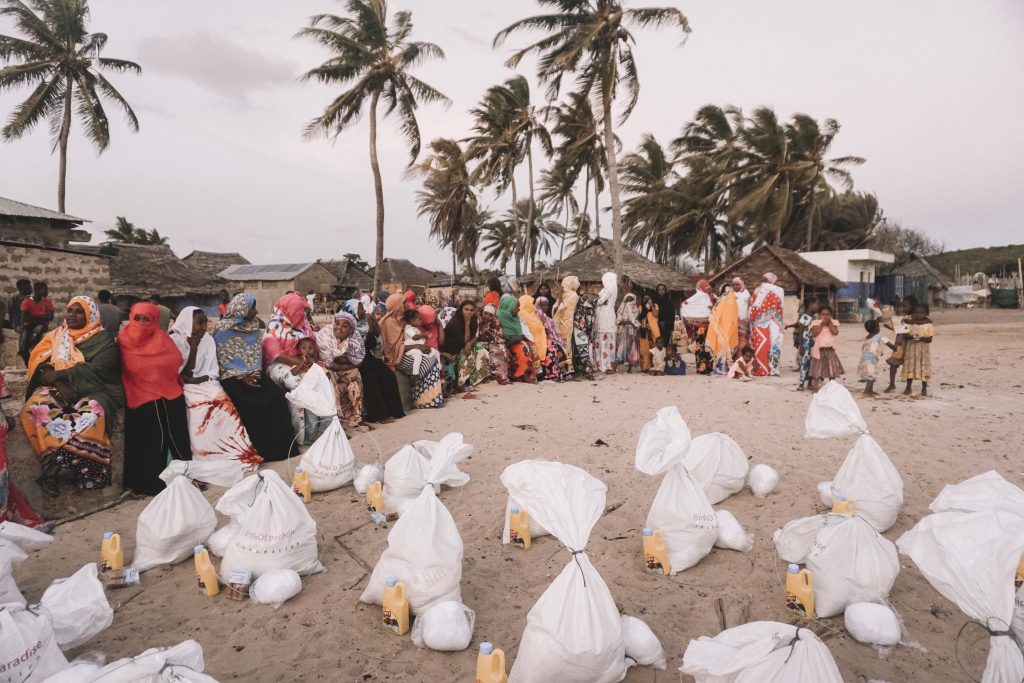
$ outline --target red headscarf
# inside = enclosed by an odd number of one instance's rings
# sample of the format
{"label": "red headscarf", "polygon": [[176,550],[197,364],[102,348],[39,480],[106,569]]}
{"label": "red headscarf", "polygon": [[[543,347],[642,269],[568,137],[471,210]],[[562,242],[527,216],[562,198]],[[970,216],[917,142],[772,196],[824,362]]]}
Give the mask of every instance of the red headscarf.
{"label": "red headscarf", "polygon": [[415,301],[415,292],[411,290],[407,290],[404,295],[404,310],[411,310],[416,308]]}
{"label": "red headscarf", "polygon": [[435,350],[439,350],[439,327],[437,323],[437,314],[435,309],[427,304],[417,307],[421,320],[420,330],[424,337],[424,342]]}
{"label": "red headscarf", "polygon": [[[122,379],[125,389],[127,408],[136,408],[146,403],[160,398],[175,399],[183,394],[183,382],[179,374],[181,355],[172,338],[158,326],[159,310],[156,305],[146,302],[138,302],[131,309],[128,325],[118,334],[117,342],[122,356]],[[135,316],[145,316],[150,322],[137,321]]]}

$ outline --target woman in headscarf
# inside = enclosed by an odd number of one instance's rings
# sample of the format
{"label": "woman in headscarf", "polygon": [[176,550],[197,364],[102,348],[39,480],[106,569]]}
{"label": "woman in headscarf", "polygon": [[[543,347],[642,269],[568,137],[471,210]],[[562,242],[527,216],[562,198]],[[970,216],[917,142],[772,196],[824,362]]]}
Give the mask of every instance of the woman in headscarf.
{"label": "woman in headscarf", "polygon": [[655,347],[657,339],[663,335],[660,326],[659,308],[651,295],[643,295],[642,304],[637,317],[639,322],[638,337],[638,349],[640,368],[642,372],[649,372],[651,365],[651,357],[650,350]]}
{"label": "woman in headscarf", "polygon": [[497,311],[502,293],[502,287],[499,278],[493,277],[487,280],[488,291],[483,298],[483,306],[493,305]]}
{"label": "woman in headscarf", "polygon": [[681,304],[680,317],[684,320],[687,333],[695,355],[695,371],[699,374],[711,374],[714,368],[713,355],[706,346],[706,339],[709,319],[714,301],[713,291],[707,279],[700,279],[697,285],[697,291]]}
{"label": "woman in headscarf", "polygon": [[[389,423],[405,415],[395,373],[379,358],[369,351],[377,348],[380,331],[375,308],[368,313],[353,300],[349,300],[343,306],[343,310],[356,319],[356,334],[362,341],[364,348],[363,360],[357,365],[362,382],[364,416],[367,422],[376,423]],[[349,354],[348,358],[350,362],[354,356]]]}
{"label": "woman in headscarf", "polygon": [[538,314],[539,312],[532,296],[524,295],[519,298],[519,316],[528,329],[532,338],[532,350],[536,361],[537,377],[538,381],[547,380],[562,381],[559,355],[553,340],[549,338],[543,321]]}
{"label": "woman in headscarf", "polygon": [[715,374],[727,374],[731,366],[733,358],[737,350],[738,340],[738,307],[736,293],[730,289],[725,295],[720,298],[710,315],[707,337],[707,345],[713,357],[712,364]]}
{"label": "woman in headscarf", "polygon": [[508,364],[502,326],[497,317],[497,307],[486,303],[481,312],[478,326],[477,339],[486,347],[490,369],[499,385],[504,385],[508,383]]}
{"label": "woman in headscarf", "polygon": [[732,289],[736,296],[738,320],[738,341],[737,348],[741,349],[749,344],[750,309],[751,299],[751,295],[741,277],[734,277],[731,282]]}
{"label": "woman in headscarf", "polygon": [[[13,416],[6,416],[0,404],[0,527],[5,522],[9,521],[33,528],[40,527],[49,530],[46,520],[36,513],[25,497],[20,493],[11,480],[8,471],[7,455],[5,444],[7,435],[14,430],[15,420]],[[0,396],[5,396],[4,376],[0,372]]]}
{"label": "woman in headscarf", "polygon": [[[658,284],[651,298],[655,307],[659,330],[666,346],[672,343],[672,339],[675,327],[676,315],[676,308],[672,303],[671,297],[665,284]],[[653,341],[651,345],[653,348]]]}
{"label": "woman in headscarf", "polygon": [[758,376],[777,376],[781,352],[781,342],[783,331],[783,310],[784,290],[776,284],[777,276],[770,272],[764,274],[762,282],[754,292],[750,313],[750,344],[755,351],[753,375]]}
{"label": "woman in headscarf", "polygon": [[422,305],[417,307],[420,317],[421,322],[419,329],[424,338],[423,340],[425,344],[435,350],[439,351],[444,341],[443,327],[439,324],[437,311],[431,305]]}
{"label": "woman in headscarf", "polygon": [[478,340],[479,320],[476,314],[476,303],[471,298],[461,302],[444,329],[444,339],[441,350],[451,361],[455,383],[459,388],[476,386],[488,378],[491,374],[488,351],[484,344]]}
{"label": "woman in headscarf", "polygon": [[535,301],[536,314],[542,323],[547,336],[548,344],[554,353],[557,360],[559,372],[563,380],[571,378],[572,372],[569,345],[561,336],[553,319],[547,312],[552,306],[551,302],[545,297],[541,297]]}
{"label": "woman in headscarf", "polygon": [[266,461],[278,461],[297,453],[296,434],[290,418],[288,402],[280,388],[262,372],[262,351],[255,299],[248,293],[240,293],[231,300],[223,318],[215,326],[213,336],[216,347],[221,386],[231,399],[259,455]]}
{"label": "woman in headscarf", "polygon": [[520,311],[520,302],[512,295],[506,294],[501,298],[497,316],[501,324],[504,341],[507,353],[509,376],[510,381],[518,381],[533,383],[537,381],[534,358],[527,342],[519,315]]}
{"label": "woman in headscarf", "polygon": [[29,443],[41,460],[42,476],[37,481],[46,493],[53,496],[58,494],[58,474],[63,468],[73,472],[75,484],[81,489],[103,488],[111,483],[111,455],[107,424],[113,423],[124,402],[124,393],[120,372],[120,355],[113,336],[103,333],[98,307],[91,298],[81,296],[71,299],[62,325],[44,336],[31,352],[28,366],[26,400],[21,413],[21,422]]}
{"label": "woman in headscarf", "polygon": [[580,285],[578,278],[572,275],[564,277],[561,283],[562,292],[561,299],[554,305],[553,318],[558,329],[559,335],[566,343],[566,352],[569,358],[570,367],[568,371],[573,373],[574,353],[574,319],[579,297],[577,291]]}
{"label": "woman in headscarf", "polygon": [[595,303],[595,320],[593,330],[592,343],[594,351],[594,364],[597,371],[612,375],[615,371],[615,358],[617,323],[616,309],[617,291],[617,278],[614,272],[606,272],[602,277],[602,288]]}
{"label": "woman in headscarf", "polygon": [[393,294],[386,301],[387,314],[379,321],[385,363],[394,370],[410,376],[412,398],[416,408],[438,408],[444,405],[443,384],[439,361],[436,354],[424,354],[417,376],[412,376],[413,360],[411,355],[405,354],[404,337],[404,309],[405,297],[401,294]]}
{"label": "woman in headscarf", "polygon": [[364,338],[357,332],[358,326],[356,318],[349,312],[342,310],[335,314],[333,325],[329,327],[323,327],[317,334],[317,345],[321,363],[327,370],[334,384],[338,413],[346,427],[363,427],[364,390],[362,378],[359,368],[365,357]]}
{"label": "woman in headscarf", "polygon": [[[300,357],[299,344],[302,340],[312,338],[315,334],[310,326],[306,313],[307,300],[296,292],[289,292],[276,301],[273,312],[268,321],[266,333],[262,340],[263,366],[267,376],[286,392],[296,389],[312,363],[308,357],[304,359]],[[293,427],[299,435],[299,442],[304,443],[306,435],[305,428],[305,410],[288,401]]]}
{"label": "woman in headscarf", "polygon": [[121,352],[122,374],[126,397],[125,434],[124,489],[145,495],[155,495],[164,490],[165,484],[159,477],[170,459],[192,460],[186,403],[183,394],[183,381],[180,375],[180,353],[174,342],[159,324],[161,312],[156,305],[148,302],[139,302],[131,307],[128,324],[118,333],[117,342]]}
{"label": "woman in headscarf", "polygon": [[404,295],[404,310],[411,310],[417,307],[415,300],[416,298],[415,292],[412,290],[407,290]]}
{"label": "woman in headscarf", "polygon": [[539,309],[541,308],[540,299],[545,299],[548,307],[543,311],[550,316],[552,312],[550,306],[554,303],[554,298],[549,284],[545,282],[541,282],[534,293],[533,296],[535,306]]}
{"label": "woman in headscarf", "polygon": [[215,342],[207,332],[208,320],[204,312],[195,306],[183,308],[175,320],[170,335],[181,357],[179,373],[184,383],[184,394],[193,460],[208,461],[236,460],[253,469],[263,461],[249,437],[236,408],[218,381],[219,372]]}
{"label": "woman in headscarf", "polygon": [[627,365],[627,372],[631,373],[634,366],[639,365],[639,351],[637,335],[637,331],[640,325],[639,314],[640,310],[636,302],[636,295],[631,292],[624,296],[623,300],[618,309],[617,316],[617,335],[616,340],[615,363]]}
{"label": "woman in headscarf", "polygon": [[591,339],[594,321],[594,307],[593,302],[588,296],[584,295],[578,298],[573,319],[573,363],[575,375],[582,375],[590,379],[594,370],[592,359],[592,350]]}

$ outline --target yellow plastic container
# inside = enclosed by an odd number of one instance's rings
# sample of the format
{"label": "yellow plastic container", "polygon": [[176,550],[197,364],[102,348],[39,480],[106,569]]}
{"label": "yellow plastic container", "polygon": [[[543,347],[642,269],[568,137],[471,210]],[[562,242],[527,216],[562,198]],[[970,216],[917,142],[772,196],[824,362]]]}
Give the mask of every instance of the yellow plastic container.
{"label": "yellow plastic container", "polygon": [[855,515],[857,511],[856,499],[847,499],[845,496],[839,495],[834,496],[832,514]]}
{"label": "yellow plastic container", "polygon": [[410,626],[409,611],[409,605],[404,584],[393,577],[387,577],[383,593],[383,626],[396,635],[403,635],[408,632]]}
{"label": "yellow plastic container", "polygon": [[292,482],[294,492],[303,499],[303,502],[307,504],[311,502],[311,486],[309,473],[304,471],[302,467],[296,467]]}
{"label": "yellow plastic container", "polygon": [[217,572],[210,558],[208,551],[201,545],[197,545],[194,549],[195,570],[199,589],[201,593],[211,597],[217,595],[220,589]]}
{"label": "yellow plastic container", "polygon": [[124,561],[119,534],[108,531],[103,533],[103,538],[101,546],[100,571],[121,570],[124,565]]}
{"label": "yellow plastic container", "polygon": [[513,545],[519,546],[525,549],[530,549],[532,544],[532,539],[529,521],[529,513],[522,511],[517,507],[513,506],[510,510],[509,525],[510,540]]}
{"label": "yellow plastic container", "polygon": [[643,553],[645,566],[647,570],[655,573],[660,572],[667,576],[671,571],[667,548],[662,531],[643,528]]}
{"label": "yellow plastic container", "polygon": [[504,652],[500,649],[494,648],[491,642],[481,642],[476,669],[476,683],[507,683],[508,679],[506,671]]}
{"label": "yellow plastic container", "polygon": [[369,483],[367,487],[367,506],[369,511],[384,513],[384,501],[382,489],[382,482],[375,480]]}
{"label": "yellow plastic container", "polygon": [[789,564],[786,579],[786,605],[800,616],[809,619],[814,618],[814,606],[813,577],[811,571],[805,568],[801,569],[797,564]]}
{"label": "yellow plastic container", "polygon": [[1018,587],[1024,583],[1024,555],[1022,555],[1016,570],[1015,585]]}

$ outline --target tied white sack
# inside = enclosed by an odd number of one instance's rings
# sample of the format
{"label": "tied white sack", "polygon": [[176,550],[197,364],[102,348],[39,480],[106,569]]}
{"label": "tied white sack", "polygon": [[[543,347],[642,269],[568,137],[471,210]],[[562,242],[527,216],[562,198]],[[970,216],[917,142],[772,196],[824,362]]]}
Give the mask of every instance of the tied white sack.
{"label": "tied white sack", "polygon": [[385,581],[389,577],[396,577],[404,583],[411,612],[418,615],[437,603],[448,601],[461,602],[461,586],[463,543],[451,514],[437,497],[431,484],[427,482],[416,499],[407,508],[388,534],[387,546],[376,564],[360,600],[369,604],[382,604]]}
{"label": "tied white sack", "polygon": [[857,440],[831,483],[830,491],[833,497],[840,494],[856,501],[857,514],[865,519],[879,532],[884,532],[894,524],[903,501],[903,482],[900,475],[884,451],[870,435],[863,434]]}
{"label": "tied white sack", "polygon": [[753,495],[758,498],[763,498],[770,494],[778,485],[780,478],[778,472],[773,468],[765,464],[757,464],[750,469],[747,481]]}
{"label": "tied white sack", "polygon": [[225,488],[229,488],[240,482],[245,474],[247,465],[236,459],[226,460],[197,459],[188,461],[182,460],[172,460],[161,474],[161,478],[166,482],[170,481],[170,475],[181,475],[193,480]]}
{"label": "tied white sack", "polygon": [[814,609],[817,616],[830,617],[843,613],[848,604],[887,598],[900,568],[897,550],[893,543],[879,534],[867,521],[858,515],[847,517],[841,515],[839,520],[828,525],[817,534],[805,561],[814,578]]}
{"label": "tied white sack", "polygon": [[326,492],[339,488],[352,481],[354,473],[355,456],[338,416],[334,416],[326,430],[317,438],[301,457],[301,466],[309,475],[312,492]]}
{"label": "tied white sack", "polygon": [[27,558],[27,553],[18,545],[11,541],[0,539],[0,562],[8,561],[12,566],[19,564]]}
{"label": "tied white sack", "polygon": [[302,591],[301,577],[292,569],[278,569],[267,572],[254,581],[250,588],[250,598],[254,603],[272,605],[275,609]]}
{"label": "tied white sack", "polygon": [[654,476],[665,473],[662,482],[657,492],[646,520],[645,527],[663,532],[668,551],[671,575],[684,570],[696,564],[708,554],[718,538],[718,527],[715,512],[704,491],[694,480],[682,463],[690,443],[689,430],[676,409],[670,407],[659,410],[655,418],[642,428],[636,451],[635,466],[640,472]]}
{"label": "tied white sack", "polygon": [[849,605],[846,609],[844,615],[844,624],[847,630],[854,639],[861,643],[886,647],[894,646],[900,642],[902,635],[902,628],[898,616],[888,605],[874,602],[858,602]]}
{"label": "tied white sack", "polygon": [[118,660],[107,665],[92,679],[98,683],[169,683],[176,682],[199,683],[218,683],[215,679],[202,673],[205,667],[202,645],[193,640],[188,640],[170,648],[150,648],[135,656]]}
{"label": "tied white sack", "polygon": [[173,468],[169,466],[159,476],[167,485],[165,489],[155,496],[138,517],[133,564],[141,573],[159,565],[175,564],[193,556],[195,545],[204,544],[216,528],[217,522],[215,511],[205,497],[193,484],[192,480],[182,472],[180,467]]}
{"label": "tied white sack", "polygon": [[507,545],[511,542],[510,529],[509,524],[511,511],[513,507],[518,507],[522,512],[526,512],[528,515],[531,539],[541,536],[550,535],[548,531],[544,529],[537,523],[535,518],[525,506],[520,502],[515,500],[508,495],[506,504],[503,530],[502,535],[502,543]]}
{"label": "tied white sack", "polygon": [[714,546],[741,552],[749,552],[753,547],[754,543],[753,536],[745,531],[732,513],[726,510],[720,509],[715,511],[718,528],[718,534]]}
{"label": "tied white sack", "polygon": [[337,410],[333,385],[323,368],[314,363],[304,375],[296,388],[286,393],[286,398],[298,407],[310,411],[319,417],[330,417],[336,415]]}
{"label": "tied white sack", "polygon": [[418,647],[424,647],[438,651],[460,651],[466,649],[471,642],[475,617],[475,612],[458,601],[445,601],[433,605],[415,619],[410,634],[412,642]]}
{"label": "tied white sack", "polygon": [[110,626],[113,620],[113,610],[108,603],[103,587],[98,578],[97,565],[90,562],[70,577],[53,581],[43,594],[39,604],[49,612],[56,642],[63,649],[70,649],[85,643]]}
{"label": "tied white sack", "polygon": [[810,403],[805,419],[805,437],[820,439],[868,433],[868,429],[856,401],[845,387],[837,381],[827,383],[815,393]]}
{"label": "tied white sack", "polygon": [[14,603],[24,606],[27,602],[20,591],[13,576],[13,562],[9,559],[0,559],[0,604]]}
{"label": "tied white sack", "polygon": [[317,526],[299,497],[273,470],[263,470],[248,477],[224,494],[217,505],[217,510],[238,520],[240,528],[226,549],[219,570],[220,579],[226,584],[233,571],[250,571],[254,579],[273,569],[293,569],[302,576],[325,570],[318,559]]}
{"label": "tied white sack", "polygon": [[[976,512],[950,511],[928,515],[897,540],[898,550],[912,559],[921,573],[938,592],[955,603],[969,617],[997,633],[1010,631],[1014,610],[1014,573],[1024,549],[1024,517],[995,509]],[[1024,679],[1024,654],[1010,635],[992,635],[989,642],[989,652],[981,683],[1015,683]]]}
{"label": "tied white sack", "polygon": [[638,618],[626,615],[621,615],[621,625],[626,657],[631,660],[628,665],[650,666],[662,670],[666,669],[667,663],[666,654],[658,638],[644,621]]}
{"label": "tied white sack", "polygon": [[747,458],[736,441],[727,435],[717,432],[702,435],[692,440],[684,458],[682,464],[704,491],[710,504],[716,504],[741,490],[745,484],[749,468]]}
{"label": "tied white sack", "polygon": [[223,557],[231,543],[241,528],[241,523],[232,518],[228,523],[210,535],[205,544],[208,551],[212,554],[218,557]]}
{"label": "tied white sack", "polygon": [[1020,488],[1009,482],[993,469],[970,478],[958,484],[945,486],[929,507],[934,512],[958,511],[973,512],[993,510],[1024,516],[1024,492]]}
{"label": "tied white sack", "polygon": [[705,636],[690,641],[684,653],[680,672],[694,677],[696,683],[844,683],[828,647],[810,630],[776,622],[760,621],[746,624],[729,629],[712,638]]}
{"label": "tied white sack", "polygon": [[0,538],[17,546],[26,553],[43,549],[53,541],[53,536],[23,525],[10,521],[2,521],[0,525]]}
{"label": "tied white sack", "polygon": [[381,481],[383,474],[379,464],[374,463],[361,466],[354,478],[353,483],[355,490],[361,495],[365,495],[367,491],[370,481]]}
{"label": "tied white sack", "polygon": [[46,678],[44,683],[93,683],[105,663],[105,657],[102,653],[92,652],[69,663],[67,667],[55,674]]}
{"label": "tied white sack", "polygon": [[383,493],[386,511],[402,515],[405,508],[417,498],[428,481],[432,484],[436,494],[440,494],[442,484],[458,488],[469,482],[469,476],[458,469],[457,464],[472,454],[474,446],[464,443],[462,433],[450,433],[437,442],[422,440],[405,445],[384,464]]}
{"label": "tied white sack", "polygon": [[67,667],[67,661],[56,641],[50,616],[45,608],[37,606],[26,607],[16,604],[1,604],[0,609],[0,673],[4,676],[3,680],[21,683],[39,683]]}
{"label": "tied white sack", "polygon": [[620,616],[608,587],[584,551],[592,529],[604,511],[607,487],[583,469],[562,463],[527,459],[510,466],[501,474],[501,481],[512,496],[523,504],[572,554],[564,568],[530,610],[509,679],[510,683],[616,683],[626,677],[625,648],[622,636]]}
{"label": "tied white sack", "polygon": [[826,514],[800,518],[790,522],[774,532],[773,539],[779,557],[788,563],[803,564],[812,548],[815,539],[819,532],[828,526],[842,521],[846,516],[833,514]]}

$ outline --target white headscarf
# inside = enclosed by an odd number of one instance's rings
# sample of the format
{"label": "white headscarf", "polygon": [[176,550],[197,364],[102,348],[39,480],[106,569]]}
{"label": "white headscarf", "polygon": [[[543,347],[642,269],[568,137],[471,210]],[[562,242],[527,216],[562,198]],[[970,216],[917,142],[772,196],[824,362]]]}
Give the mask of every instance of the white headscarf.
{"label": "white headscarf", "polygon": [[[182,362],[178,369],[183,368],[188,359],[190,353],[188,339],[192,334],[194,313],[200,308],[193,306],[188,306],[181,311],[175,320],[170,332],[171,337],[182,356]],[[212,336],[207,333],[203,337],[197,349],[195,365],[193,369],[193,376],[197,377],[206,376],[214,380],[218,377],[220,372],[216,352],[216,345]]]}
{"label": "white headscarf", "polygon": [[753,306],[761,306],[769,293],[773,291],[782,303],[785,295],[783,288],[776,284],[778,278],[774,273],[768,272],[763,275],[763,282],[759,285],[755,291]]}
{"label": "white headscarf", "polygon": [[598,306],[606,305],[610,304],[613,308],[617,297],[617,278],[614,272],[606,272],[602,277],[602,283],[603,287],[598,296],[596,304]]}

